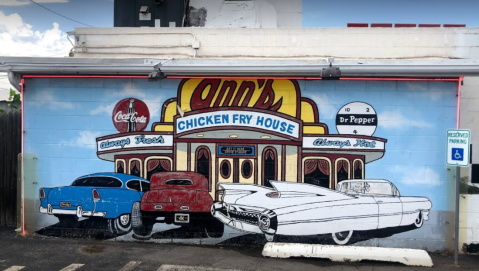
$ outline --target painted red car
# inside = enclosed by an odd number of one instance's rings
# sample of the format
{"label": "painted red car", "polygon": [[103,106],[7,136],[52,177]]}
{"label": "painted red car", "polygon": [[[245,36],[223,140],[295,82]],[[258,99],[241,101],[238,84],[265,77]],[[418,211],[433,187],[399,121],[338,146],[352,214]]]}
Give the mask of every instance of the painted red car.
{"label": "painted red car", "polygon": [[213,199],[209,193],[208,184],[208,180],[201,174],[194,172],[161,172],[153,175],[150,181],[150,190],[142,196],[141,203],[137,202],[133,205],[132,214],[132,225],[134,233],[138,236],[147,237],[151,235],[152,230],[154,223],[160,223],[173,224],[196,229],[204,232],[210,237],[220,237],[223,235],[224,225],[214,218],[211,213],[211,208],[213,204]]}

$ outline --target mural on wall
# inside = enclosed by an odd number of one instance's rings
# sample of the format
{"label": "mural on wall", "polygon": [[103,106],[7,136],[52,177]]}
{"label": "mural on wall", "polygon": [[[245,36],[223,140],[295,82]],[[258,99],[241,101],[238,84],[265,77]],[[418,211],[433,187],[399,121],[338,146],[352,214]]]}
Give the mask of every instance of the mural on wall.
{"label": "mural on wall", "polygon": [[150,181],[130,175],[117,173],[96,173],[80,177],[73,182],[70,186],[51,188],[41,188],[39,197],[41,202],[40,209],[40,213],[48,214],[56,216],[61,224],[72,225],[80,218],[101,218],[106,220],[108,224],[108,230],[112,233],[123,234],[128,233],[131,229],[131,214],[134,203],[140,201],[144,192],[149,190],[150,186]]}
{"label": "mural on wall", "polygon": [[384,180],[369,180],[360,179],[341,181],[338,185],[336,191],[308,184],[271,181],[274,189],[259,186],[243,184],[219,184],[225,189],[222,201],[215,203],[213,208],[214,216],[228,226],[245,232],[264,234],[268,241],[274,241],[275,235],[300,236],[329,234],[336,245],[344,245],[349,243],[354,234],[361,235],[361,231],[413,225],[417,228],[421,227],[424,221],[429,219],[428,215],[431,208],[431,203],[427,198],[419,197],[401,197],[398,190],[391,182]]}
{"label": "mural on wall", "polygon": [[[262,79],[252,80],[209,79],[186,79],[179,82],[176,95],[165,98],[158,108],[159,120],[151,124],[151,130],[147,130],[151,119],[149,106],[133,93],[115,103],[110,114],[112,123],[119,133],[98,135],[96,139],[96,157],[113,165],[114,173],[96,173],[80,177],[69,186],[40,189],[40,212],[58,217],[61,226],[82,229],[95,226],[77,224],[87,218],[96,221],[103,220],[107,226],[103,228],[109,238],[122,235],[141,240],[208,238],[217,243],[233,237],[242,239],[252,234],[269,241],[287,238],[296,241],[303,237],[325,236],[324,242],[343,245],[373,238],[379,238],[419,228],[428,220],[432,206],[431,200],[408,191],[402,195],[390,178],[399,175],[385,170],[373,170],[373,174],[367,175],[367,169],[385,157],[387,139],[375,136],[382,126],[391,127],[404,120],[383,113],[385,105],[381,103],[375,104],[369,99],[359,101],[350,96],[340,104],[332,101],[319,90],[301,93],[300,85],[306,81]],[[320,111],[329,123],[320,122]],[[331,126],[336,128],[337,133],[330,133]],[[338,84],[326,82],[313,82],[317,84]],[[322,239],[315,238],[313,242],[322,243]],[[48,235],[44,228],[39,233]]]}

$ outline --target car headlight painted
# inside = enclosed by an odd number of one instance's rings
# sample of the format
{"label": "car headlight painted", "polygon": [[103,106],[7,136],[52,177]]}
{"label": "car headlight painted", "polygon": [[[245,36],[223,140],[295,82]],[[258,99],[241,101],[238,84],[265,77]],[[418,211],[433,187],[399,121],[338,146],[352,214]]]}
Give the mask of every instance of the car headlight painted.
{"label": "car headlight painted", "polygon": [[273,234],[277,231],[278,221],[276,213],[273,211],[269,210],[264,212],[260,215],[258,217],[258,225],[261,231],[262,231],[269,234]]}
{"label": "car headlight painted", "polygon": [[268,231],[270,229],[271,225],[271,220],[268,216],[264,215],[261,215],[259,218],[259,226],[262,231]]}

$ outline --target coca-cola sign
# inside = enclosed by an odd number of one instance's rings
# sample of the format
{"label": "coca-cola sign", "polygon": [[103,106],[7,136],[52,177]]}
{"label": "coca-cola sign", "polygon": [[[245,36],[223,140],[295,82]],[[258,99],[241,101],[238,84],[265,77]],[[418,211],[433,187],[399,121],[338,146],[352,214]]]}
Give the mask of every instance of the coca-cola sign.
{"label": "coca-cola sign", "polygon": [[113,111],[112,116],[113,123],[116,128],[119,132],[129,132],[144,131],[149,123],[150,118],[150,114],[147,105],[143,101],[133,98],[127,98],[118,102],[115,107]]}

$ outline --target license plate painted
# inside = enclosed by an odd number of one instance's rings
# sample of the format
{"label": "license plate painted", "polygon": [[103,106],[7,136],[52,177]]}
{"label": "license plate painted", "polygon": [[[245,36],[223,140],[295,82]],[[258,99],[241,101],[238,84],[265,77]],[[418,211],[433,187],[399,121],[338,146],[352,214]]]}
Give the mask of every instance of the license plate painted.
{"label": "license plate painted", "polygon": [[189,223],[189,214],[175,214],[175,223]]}
{"label": "license plate painted", "polygon": [[60,207],[71,207],[71,202],[60,202]]}

